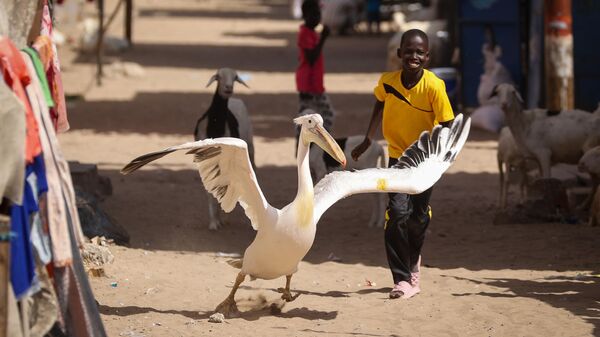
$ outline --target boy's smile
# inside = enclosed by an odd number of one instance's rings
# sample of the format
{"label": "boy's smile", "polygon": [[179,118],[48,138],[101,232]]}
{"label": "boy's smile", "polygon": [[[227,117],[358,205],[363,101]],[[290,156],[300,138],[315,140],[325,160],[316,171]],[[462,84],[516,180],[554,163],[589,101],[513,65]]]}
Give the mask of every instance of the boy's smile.
{"label": "boy's smile", "polygon": [[402,69],[408,72],[415,73],[420,72],[429,60],[429,49],[427,41],[425,41],[418,35],[413,35],[408,38],[398,50],[398,56],[402,61]]}

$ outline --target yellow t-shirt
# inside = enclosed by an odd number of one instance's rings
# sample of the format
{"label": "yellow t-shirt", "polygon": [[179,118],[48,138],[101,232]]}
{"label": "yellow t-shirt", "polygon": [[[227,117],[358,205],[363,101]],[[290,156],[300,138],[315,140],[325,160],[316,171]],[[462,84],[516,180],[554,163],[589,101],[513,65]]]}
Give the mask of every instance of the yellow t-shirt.
{"label": "yellow t-shirt", "polygon": [[425,69],[422,78],[412,89],[406,89],[400,80],[401,71],[383,73],[374,92],[376,99],[384,103],[382,129],[383,135],[388,143],[390,157],[397,158],[418,138],[423,130],[431,131],[434,125],[454,119],[453,111],[447,95],[444,82],[433,73]]}

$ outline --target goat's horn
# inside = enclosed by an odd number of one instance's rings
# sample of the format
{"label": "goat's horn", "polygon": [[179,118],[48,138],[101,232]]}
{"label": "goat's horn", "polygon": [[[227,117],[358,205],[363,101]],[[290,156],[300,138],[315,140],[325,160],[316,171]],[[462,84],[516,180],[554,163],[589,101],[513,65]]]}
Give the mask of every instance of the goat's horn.
{"label": "goat's horn", "polygon": [[522,97],[518,91],[515,91],[515,95],[518,101],[522,104],[524,104],[524,101]]}
{"label": "goat's horn", "polygon": [[491,98],[497,95],[498,93],[497,91],[498,85],[497,83],[493,88],[488,98]]}
{"label": "goat's horn", "polygon": [[235,81],[236,81],[242,84],[248,88],[250,87],[237,75],[236,74]]}
{"label": "goat's horn", "polygon": [[207,87],[209,87],[213,82],[217,80],[217,74],[214,74],[209,80],[206,86]]}

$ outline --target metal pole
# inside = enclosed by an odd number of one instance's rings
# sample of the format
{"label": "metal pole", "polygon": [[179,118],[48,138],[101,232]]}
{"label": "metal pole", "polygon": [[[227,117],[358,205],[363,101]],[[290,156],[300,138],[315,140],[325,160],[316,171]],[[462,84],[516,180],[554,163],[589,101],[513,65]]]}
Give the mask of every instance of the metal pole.
{"label": "metal pole", "polygon": [[546,90],[546,108],[554,110],[573,109],[574,105],[573,56],[573,45],[571,0],[545,0],[545,54]]}
{"label": "metal pole", "polygon": [[133,0],[126,0],[125,3],[125,36],[128,42],[130,48],[132,45],[132,26],[133,4]]}
{"label": "metal pole", "polygon": [[96,75],[97,85],[101,86],[102,82],[103,71],[102,68],[103,44],[104,36],[104,0],[98,0],[98,21],[99,19],[97,42],[96,50],[97,68],[97,73]]}

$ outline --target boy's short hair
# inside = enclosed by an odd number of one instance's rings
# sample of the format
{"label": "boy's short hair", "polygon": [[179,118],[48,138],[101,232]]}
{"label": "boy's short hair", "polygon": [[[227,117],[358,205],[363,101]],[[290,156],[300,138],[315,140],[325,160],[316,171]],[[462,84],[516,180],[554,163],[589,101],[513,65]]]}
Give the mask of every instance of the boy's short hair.
{"label": "boy's short hair", "polygon": [[301,8],[303,15],[311,11],[320,11],[320,7],[319,2],[318,0],[304,0],[302,4]]}
{"label": "boy's short hair", "polygon": [[413,36],[418,36],[429,46],[429,42],[427,34],[421,30],[417,29],[410,29],[403,33],[402,37],[401,38],[400,45],[399,47],[401,48],[405,40]]}

